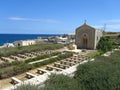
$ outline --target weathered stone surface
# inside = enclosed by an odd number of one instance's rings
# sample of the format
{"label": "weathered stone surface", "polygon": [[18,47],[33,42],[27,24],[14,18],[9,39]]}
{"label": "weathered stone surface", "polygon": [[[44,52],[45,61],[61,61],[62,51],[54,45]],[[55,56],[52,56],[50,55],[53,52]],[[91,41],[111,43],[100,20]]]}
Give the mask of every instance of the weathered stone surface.
{"label": "weathered stone surface", "polygon": [[96,49],[96,46],[99,41],[101,36],[103,35],[101,30],[97,30],[94,28],[90,26],[85,23],[84,24],[76,29],[76,34],[75,43],[77,46],[77,48],[82,49]]}

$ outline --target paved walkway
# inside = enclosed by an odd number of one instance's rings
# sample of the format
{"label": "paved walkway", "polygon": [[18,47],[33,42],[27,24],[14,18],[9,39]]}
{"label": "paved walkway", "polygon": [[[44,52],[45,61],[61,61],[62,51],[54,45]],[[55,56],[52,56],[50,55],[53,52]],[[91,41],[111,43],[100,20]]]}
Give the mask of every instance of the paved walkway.
{"label": "paved walkway", "polygon": [[52,57],[39,60],[33,62],[27,63],[29,64],[33,64],[41,62],[48,60],[52,58],[55,58],[59,56],[52,56]]}

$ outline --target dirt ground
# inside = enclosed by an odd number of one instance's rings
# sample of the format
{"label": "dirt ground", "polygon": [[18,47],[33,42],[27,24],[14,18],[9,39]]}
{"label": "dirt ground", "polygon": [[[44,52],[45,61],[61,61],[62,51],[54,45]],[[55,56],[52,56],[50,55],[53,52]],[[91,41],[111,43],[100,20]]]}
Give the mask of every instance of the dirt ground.
{"label": "dirt ground", "polygon": [[[0,90],[2,90],[8,87],[14,86],[15,85],[11,84],[11,78],[8,78],[0,80]],[[24,76],[27,74],[23,73],[22,74],[14,76],[15,77],[22,81],[24,81],[28,79]],[[32,69],[34,70],[27,71],[37,76],[41,74],[39,74],[37,73],[37,69]],[[40,67],[38,68],[45,69],[46,68],[46,64],[45,66]],[[47,65],[51,65],[53,64],[49,64]]]}

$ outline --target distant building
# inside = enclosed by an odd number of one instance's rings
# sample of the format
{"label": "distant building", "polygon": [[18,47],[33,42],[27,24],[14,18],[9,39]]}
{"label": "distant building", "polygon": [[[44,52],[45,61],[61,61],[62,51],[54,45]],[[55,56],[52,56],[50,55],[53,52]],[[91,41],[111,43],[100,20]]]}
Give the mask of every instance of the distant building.
{"label": "distant building", "polygon": [[108,38],[116,38],[120,37],[120,34],[105,34],[104,36]]}
{"label": "distant building", "polygon": [[36,44],[43,44],[48,43],[48,39],[47,38],[38,37],[36,40],[35,38]]}
{"label": "distant building", "polygon": [[67,37],[69,42],[75,42],[75,33],[71,33],[73,34],[68,34]]}
{"label": "distant building", "polygon": [[64,44],[68,43],[68,38],[67,37],[57,36],[56,37],[56,41],[55,39],[56,43],[59,43]]}
{"label": "distant building", "polygon": [[56,40],[57,36],[50,36],[52,37],[48,37],[48,41],[53,43],[57,43]]}
{"label": "distant building", "polygon": [[13,43],[6,43],[2,46],[7,47],[14,47]]}
{"label": "distant building", "polygon": [[103,34],[101,30],[97,30],[94,28],[90,26],[85,23],[84,24],[76,29],[76,33],[74,34],[76,34],[75,39],[75,43],[77,46],[77,48],[82,49],[96,49],[97,43],[99,42],[100,38]]}
{"label": "distant building", "polygon": [[34,40],[18,40],[20,41],[15,41],[14,44],[16,46],[25,46],[32,45],[36,44],[36,41]]}

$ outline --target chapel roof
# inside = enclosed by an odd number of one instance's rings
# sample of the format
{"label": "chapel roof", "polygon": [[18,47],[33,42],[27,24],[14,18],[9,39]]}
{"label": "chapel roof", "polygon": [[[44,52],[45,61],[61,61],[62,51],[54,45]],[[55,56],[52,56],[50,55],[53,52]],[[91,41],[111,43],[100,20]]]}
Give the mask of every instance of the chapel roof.
{"label": "chapel roof", "polygon": [[88,27],[93,29],[96,30],[95,28],[89,25],[85,22],[84,23],[84,24],[78,27],[76,30],[79,29],[83,27]]}

